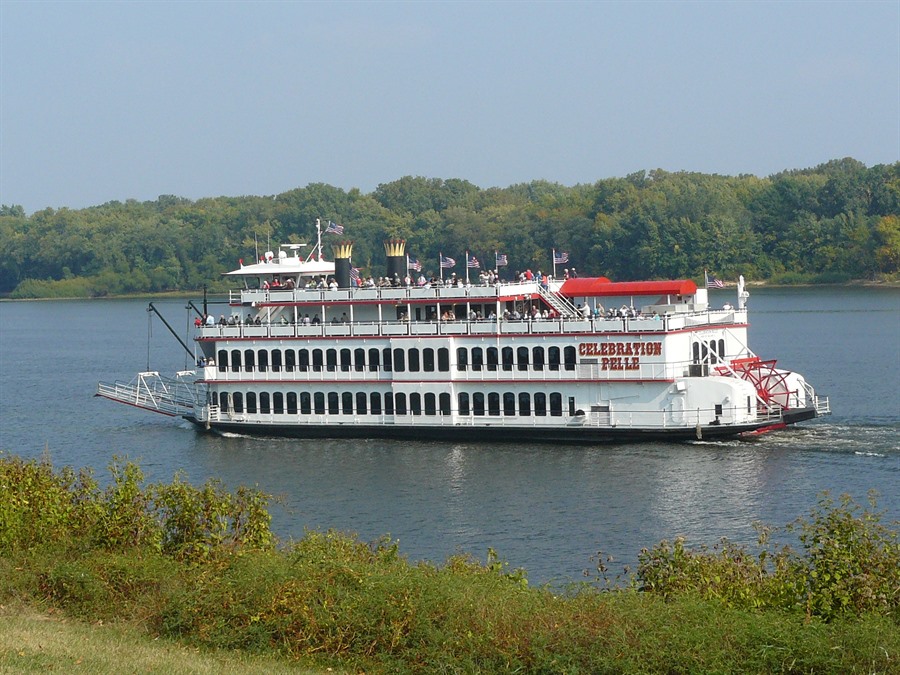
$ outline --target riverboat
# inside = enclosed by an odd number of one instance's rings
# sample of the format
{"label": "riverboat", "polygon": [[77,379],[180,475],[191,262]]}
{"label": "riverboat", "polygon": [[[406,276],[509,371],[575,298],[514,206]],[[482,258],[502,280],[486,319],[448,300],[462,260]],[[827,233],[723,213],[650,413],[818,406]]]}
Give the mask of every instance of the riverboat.
{"label": "riverboat", "polygon": [[553,279],[527,275],[510,281],[416,278],[402,240],[387,241],[385,275],[363,280],[351,262],[352,242],[333,245],[333,262],[323,256],[321,224],[317,222],[317,243],[304,258],[301,245],[288,245],[224,274],[241,286],[229,293],[228,312],[217,317],[198,307],[193,350],[183,342],[198,366],[168,379],[155,372],[140,373],[132,382],[100,383],[96,395],[168,415],[185,417],[203,431],[310,438],[370,438],[597,443],[613,441],[717,439],[772,430],[830,413],[828,397],[818,396],[803,376],[757,356],[748,348],[748,294],[741,276],[735,304],[711,308],[707,289],[690,280],[614,282],[604,277]]}

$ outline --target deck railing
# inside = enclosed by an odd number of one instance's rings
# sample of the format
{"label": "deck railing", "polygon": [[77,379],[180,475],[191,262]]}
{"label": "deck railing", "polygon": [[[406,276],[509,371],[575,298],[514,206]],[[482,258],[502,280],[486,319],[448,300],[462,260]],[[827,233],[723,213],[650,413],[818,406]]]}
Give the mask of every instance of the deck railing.
{"label": "deck railing", "polygon": [[280,321],[253,323],[220,324],[200,326],[197,334],[200,339],[223,338],[379,337],[412,336],[447,336],[528,334],[532,335],[594,333],[657,333],[701,326],[718,326],[747,323],[746,310],[708,310],[703,312],[681,313],[673,315],[618,318],[593,317],[575,319],[461,320],[334,322],[311,324]]}

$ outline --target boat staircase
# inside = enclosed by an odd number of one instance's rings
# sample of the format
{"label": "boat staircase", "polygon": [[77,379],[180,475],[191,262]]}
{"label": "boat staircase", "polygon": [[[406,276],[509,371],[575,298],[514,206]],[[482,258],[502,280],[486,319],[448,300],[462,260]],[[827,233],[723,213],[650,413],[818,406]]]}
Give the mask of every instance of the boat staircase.
{"label": "boat staircase", "polygon": [[140,373],[129,383],[118,381],[111,383],[100,382],[95,395],[139,408],[173,417],[193,414],[195,405],[194,384],[186,378],[197,376],[195,371],[179,371],[174,378],[161,377],[157,371],[149,371]]}
{"label": "boat staircase", "polygon": [[546,289],[538,283],[537,287],[539,295],[547,304],[558,312],[560,317],[570,319],[583,318],[583,314],[571,303],[563,297]]}

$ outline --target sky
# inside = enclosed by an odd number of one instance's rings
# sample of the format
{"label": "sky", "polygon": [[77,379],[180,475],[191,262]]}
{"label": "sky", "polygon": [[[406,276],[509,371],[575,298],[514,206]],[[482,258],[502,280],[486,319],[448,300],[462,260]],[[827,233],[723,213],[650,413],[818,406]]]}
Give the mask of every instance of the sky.
{"label": "sky", "polygon": [[900,1],[805,2],[53,2],[0,0],[0,204],[23,206],[28,214],[44,208],[81,208],[113,201],[277,194],[316,182],[365,193],[405,176],[466,180],[485,189],[544,179],[570,186],[652,169],[763,176],[850,156],[869,166],[900,161]]}

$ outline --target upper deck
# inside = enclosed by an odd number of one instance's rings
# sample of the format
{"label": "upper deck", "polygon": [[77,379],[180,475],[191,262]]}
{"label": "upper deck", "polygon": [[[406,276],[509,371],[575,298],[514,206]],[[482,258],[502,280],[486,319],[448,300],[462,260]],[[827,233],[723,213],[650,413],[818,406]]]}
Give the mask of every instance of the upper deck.
{"label": "upper deck", "polygon": [[[609,318],[604,315],[583,316],[575,312],[553,318],[505,318],[500,312],[495,319],[471,319],[466,311],[450,321],[442,318],[416,319],[414,312],[408,312],[404,318],[384,317],[378,319],[357,317],[352,309],[360,305],[382,304],[391,306],[418,305],[452,306],[536,300],[538,295],[531,284],[505,284],[501,286],[440,287],[436,288],[398,287],[333,290],[302,289],[288,290],[244,290],[231,293],[231,304],[236,310],[251,311],[254,318],[259,317],[259,324],[244,321],[200,327],[197,334],[199,339],[253,338],[360,337],[526,335],[665,333],[690,330],[747,326],[747,309],[690,309],[690,305],[651,305],[643,309],[656,308],[652,313]],[[318,323],[312,323],[301,318],[301,312],[321,314]]]}

